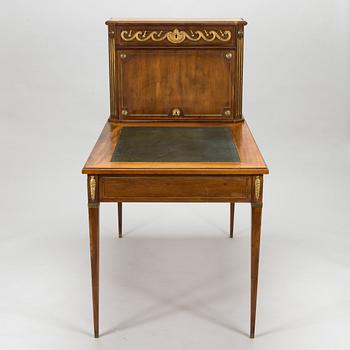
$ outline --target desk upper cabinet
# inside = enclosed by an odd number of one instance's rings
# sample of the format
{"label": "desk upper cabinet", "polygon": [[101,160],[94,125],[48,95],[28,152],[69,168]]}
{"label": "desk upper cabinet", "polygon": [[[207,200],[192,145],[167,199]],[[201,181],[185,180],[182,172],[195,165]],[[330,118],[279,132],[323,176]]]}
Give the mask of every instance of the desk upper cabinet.
{"label": "desk upper cabinet", "polygon": [[109,44],[110,92],[110,121],[214,121],[233,122],[242,120],[242,85],[243,43],[245,20],[187,22],[176,21],[156,22],[148,21],[144,22],[115,20],[105,22],[108,26]]}

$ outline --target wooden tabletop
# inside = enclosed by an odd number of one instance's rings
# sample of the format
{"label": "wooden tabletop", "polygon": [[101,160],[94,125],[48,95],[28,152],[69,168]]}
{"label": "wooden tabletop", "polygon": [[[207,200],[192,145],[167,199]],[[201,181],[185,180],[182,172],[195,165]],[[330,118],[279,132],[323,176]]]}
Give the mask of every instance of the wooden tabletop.
{"label": "wooden tabletop", "polygon": [[85,165],[82,170],[82,174],[175,174],[194,174],[198,175],[219,174],[227,175],[244,174],[254,175],[255,174],[268,174],[268,169],[256,143],[246,122],[244,121],[237,123],[222,123],[218,122],[204,123],[174,122],[170,124],[174,126],[188,127],[193,126],[224,126],[231,130],[233,139],[239,154],[240,162],[180,162],[176,163],[164,162],[113,162],[111,161],[121,130],[125,126],[169,126],[169,122],[145,123],[119,123],[107,122]]}

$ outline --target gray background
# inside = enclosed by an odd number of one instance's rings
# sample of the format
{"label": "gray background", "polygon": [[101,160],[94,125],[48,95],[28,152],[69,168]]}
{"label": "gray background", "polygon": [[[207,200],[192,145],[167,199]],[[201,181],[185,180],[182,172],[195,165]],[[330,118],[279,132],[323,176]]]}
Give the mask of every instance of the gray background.
{"label": "gray background", "polygon": [[[348,1],[221,1],[164,0],[160,1],[25,1],[7,0],[1,2],[0,23],[1,158],[0,243],[0,348],[5,349],[291,349],[349,349],[350,304],[349,255],[349,62],[350,58],[349,21],[350,6]],[[101,205],[101,339],[92,339],[92,331],[85,178],[80,171],[108,115],[107,35],[104,20],[113,17],[244,17],[248,22],[245,40],[244,112],[269,166],[272,175],[266,176],[259,298],[256,339],[249,340],[249,205],[238,205],[234,240],[228,240],[228,221],[229,209],[227,204],[126,204],[124,210],[125,239],[116,240],[116,215],[114,205]]]}

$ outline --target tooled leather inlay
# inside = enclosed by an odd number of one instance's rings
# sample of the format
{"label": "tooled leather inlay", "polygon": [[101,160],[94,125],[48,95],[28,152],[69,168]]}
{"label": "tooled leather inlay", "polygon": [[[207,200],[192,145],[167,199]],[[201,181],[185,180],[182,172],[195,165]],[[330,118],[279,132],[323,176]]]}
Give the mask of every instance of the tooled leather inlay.
{"label": "tooled leather inlay", "polygon": [[138,127],[123,127],[112,157],[112,162],[236,162],[240,161],[239,155],[229,128],[224,127]]}

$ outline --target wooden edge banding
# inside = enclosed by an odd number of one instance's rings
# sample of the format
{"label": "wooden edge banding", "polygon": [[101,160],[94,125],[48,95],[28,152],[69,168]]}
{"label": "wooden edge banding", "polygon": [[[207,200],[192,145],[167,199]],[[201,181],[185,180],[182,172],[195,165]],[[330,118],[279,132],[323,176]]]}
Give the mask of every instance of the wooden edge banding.
{"label": "wooden edge banding", "polygon": [[234,168],[214,167],[209,169],[204,167],[196,168],[190,168],[180,167],[176,169],[174,168],[164,167],[160,168],[155,167],[143,168],[129,168],[125,167],[115,168],[107,168],[83,168],[82,171],[83,174],[90,174],[113,175],[180,175],[247,175],[254,175],[263,172],[264,174],[268,174],[268,170],[259,168],[244,168],[240,169]]}
{"label": "wooden edge banding", "polygon": [[[146,114],[138,118],[130,119],[119,119],[117,115],[115,116],[110,116],[108,120],[110,122],[117,122],[122,124],[125,123],[138,123],[142,122],[153,123],[162,122],[166,121],[168,124],[179,122],[198,122],[200,118],[196,117],[188,117],[188,116],[174,120],[174,117],[166,116],[157,119],[153,119],[147,118],[150,114]],[[213,122],[223,124],[237,123],[242,122],[245,120],[243,115],[237,118],[236,117],[229,119],[201,119],[200,122],[204,124]]]}

